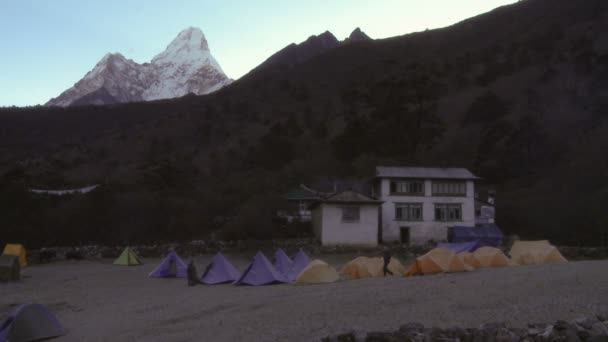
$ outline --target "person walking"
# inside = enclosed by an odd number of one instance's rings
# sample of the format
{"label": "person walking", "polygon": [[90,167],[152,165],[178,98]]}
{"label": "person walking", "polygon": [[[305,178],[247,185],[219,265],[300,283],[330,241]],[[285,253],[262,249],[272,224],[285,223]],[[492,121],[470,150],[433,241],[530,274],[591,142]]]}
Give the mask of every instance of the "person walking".
{"label": "person walking", "polygon": [[197,272],[193,260],[190,260],[190,261],[187,268],[187,274],[188,286],[193,286],[199,283],[201,283],[200,282],[197,277]]}
{"label": "person walking", "polygon": [[386,248],[383,254],[383,258],[384,262],[383,271],[384,276],[386,276],[388,272],[388,274],[393,275],[393,272],[388,269],[388,266],[390,262],[391,258],[391,254],[389,250],[387,249]]}

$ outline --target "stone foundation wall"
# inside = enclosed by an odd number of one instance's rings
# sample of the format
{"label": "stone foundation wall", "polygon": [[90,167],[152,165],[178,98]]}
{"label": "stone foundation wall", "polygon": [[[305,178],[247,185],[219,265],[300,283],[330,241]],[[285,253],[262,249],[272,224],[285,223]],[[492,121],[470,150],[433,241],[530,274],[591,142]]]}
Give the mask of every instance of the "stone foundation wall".
{"label": "stone foundation wall", "polygon": [[[220,251],[227,253],[255,253],[258,249],[271,256],[277,248],[282,248],[289,254],[294,254],[301,248],[310,255],[335,254],[348,253],[371,256],[380,255],[387,249],[395,256],[403,260],[410,259],[423,254],[436,246],[434,244],[418,245],[412,245],[390,244],[373,247],[329,246],[325,247],[320,245],[314,238],[301,239],[230,241],[206,241],[198,240],[185,243],[162,243],[151,245],[137,245],[131,246],[142,258],[159,258],[165,255],[169,250],[173,249],[183,257],[190,257],[216,253]],[[85,259],[116,258],[126,246],[112,246],[86,245],[71,247],[48,247],[37,250],[28,250],[28,262],[32,264],[67,259]],[[569,260],[608,259],[608,248],[580,247],[570,247],[564,246],[559,248],[562,254]],[[503,248],[504,253],[508,253],[508,248]]]}

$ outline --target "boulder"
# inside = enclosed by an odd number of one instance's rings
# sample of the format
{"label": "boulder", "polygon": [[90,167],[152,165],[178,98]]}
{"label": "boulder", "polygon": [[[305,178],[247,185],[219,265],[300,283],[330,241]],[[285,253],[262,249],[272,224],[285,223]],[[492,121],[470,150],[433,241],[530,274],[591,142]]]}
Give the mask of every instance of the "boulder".
{"label": "boulder", "polygon": [[420,323],[408,323],[401,326],[400,325],[399,331],[407,333],[410,332],[415,332],[419,333],[424,331],[425,329],[424,325]]}
{"label": "boulder", "polygon": [[444,334],[446,337],[453,338],[457,339],[461,341],[466,341],[470,339],[471,335],[466,329],[455,327],[451,328],[449,328],[444,330]]}
{"label": "boulder", "polygon": [[580,342],[581,340],[578,334],[577,330],[573,325],[566,323],[558,321],[549,336],[549,340],[557,342],[559,341],[570,342]]}
{"label": "boulder", "polygon": [[573,321],[574,324],[579,326],[584,329],[586,329],[588,330],[592,328],[592,325],[598,322],[598,320],[593,318],[585,317],[581,317],[576,319]]}
{"label": "boulder", "polygon": [[587,340],[590,338],[590,333],[586,330],[579,330],[577,333],[578,336],[580,340],[586,341]]}
{"label": "boulder", "polygon": [[520,337],[510,330],[506,328],[499,328],[496,333],[495,340],[497,342],[518,342],[520,339]]}
{"label": "boulder", "polygon": [[366,337],[365,342],[397,342],[408,341],[404,339],[399,339],[392,334],[394,333],[384,332],[369,332]]}
{"label": "boulder", "polygon": [[336,341],[341,342],[357,342],[357,340],[353,333],[351,332],[343,334],[341,334],[336,336]]}
{"label": "boulder", "polygon": [[595,322],[597,323],[594,323],[589,331],[590,336],[589,339],[592,340],[597,340],[608,339],[608,328],[604,323],[600,322]]}

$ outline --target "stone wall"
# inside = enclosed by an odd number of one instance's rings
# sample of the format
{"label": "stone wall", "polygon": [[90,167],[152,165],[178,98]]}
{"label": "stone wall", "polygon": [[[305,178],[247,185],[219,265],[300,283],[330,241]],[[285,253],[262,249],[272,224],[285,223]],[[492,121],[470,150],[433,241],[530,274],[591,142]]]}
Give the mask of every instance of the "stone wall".
{"label": "stone wall", "polygon": [[[258,249],[269,256],[274,254],[277,248],[281,248],[291,255],[302,249],[311,256],[327,254],[339,254],[348,253],[364,255],[381,255],[384,250],[388,249],[396,256],[403,259],[411,258],[425,253],[433,247],[432,245],[411,246],[396,244],[372,247],[334,246],[322,246],[314,239],[301,239],[222,241],[204,241],[200,240],[183,243],[162,243],[151,245],[137,245],[131,246],[142,258],[159,258],[165,255],[169,250],[174,249],[181,257],[190,257],[216,253],[220,250],[224,253],[247,253],[253,255]],[[30,264],[68,259],[86,259],[117,258],[126,246],[111,246],[87,245],[74,247],[46,247],[39,250],[28,250],[28,260]]]}
{"label": "stone wall", "polygon": [[[253,255],[258,249],[270,256],[278,248],[282,248],[289,254],[294,254],[301,248],[307,253],[313,256],[327,254],[338,254],[347,253],[372,256],[381,254],[385,250],[390,250],[393,255],[404,261],[421,255],[434,248],[435,244],[431,243],[424,245],[414,245],[390,244],[373,247],[331,246],[321,246],[315,239],[308,238],[304,239],[251,240],[235,241],[206,241],[198,240],[185,243],[162,243],[151,245],[141,245],[131,246],[139,255],[145,258],[159,258],[165,255],[169,250],[174,249],[183,257],[190,257],[216,253],[220,251],[227,253],[248,253]],[[32,264],[67,259],[84,259],[117,258],[125,246],[111,246],[87,245],[74,247],[47,247],[40,250],[28,250],[28,263]],[[569,260],[608,259],[608,248],[590,247],[572,247],[562,246],[558,249]],[[503,248],[504,252],[508,254],[508,248]]]}

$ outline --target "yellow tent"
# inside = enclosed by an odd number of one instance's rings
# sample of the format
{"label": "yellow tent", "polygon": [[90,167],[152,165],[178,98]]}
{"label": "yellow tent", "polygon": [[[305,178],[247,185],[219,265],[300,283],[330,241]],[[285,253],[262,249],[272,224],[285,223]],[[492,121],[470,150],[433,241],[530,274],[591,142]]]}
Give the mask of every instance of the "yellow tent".
{"label": "yellow tent", "polygon": [[369,258],[364,256],[360,256],[350,261],[344,265],[340,271],[340,274],[344,275],[348,279],[357,279],[369,277],[373,277],[371,273],[368,266]]}
{"label": "yellow tent", "polygon": [[477,268],[482,267],[499,267],[506,266],[510,265],[510,260],[506,256],[500,249],[493,247],[486,246],[480,248],[476,250],[472,253],[473,258],[476,262]]}
{"label": "yellow tent", "polygon": [[19,260],[20,267],[24,267],[27,266],[26,255],[26,251],[25,247],[21,244],[7,244],[4,249],[3,254],[18,256]]}
{"label": "yellow tent", "polygon": [[307,267],[303,269],[297,277],[295,283],[298,284],[307,284],[330,283],[335,282],[339,280],[339,276],[336,270],[331,266],[324,262],[320,260],[314,260],[308,264]]}
{"label": "yellow tent", "polygon": [[449,272],[460,272],[472,270],[473,268],[465,264],[462,258],[458,257],[454,252],[446,248],[436,248],[417,258],[410,267],[403,275],[408,276],[423,274],[431,274]]}
{"label": "yellow tent", "polygon": [[112,263],[115,265],[123,265],[127,266],[138,265],[142,265],[143,263],[137,254],[131,248],[127,246],[123,251],[119,257]]}
{"label": "yellow tent", "polygon": [[516,241],[513,245],[510,252],[511,257],[514,263],[520,265],[537,264],[560,263],[568,262],[567,261],[555,246],[551,245],[547,240],[542,240],[538,241]]}

